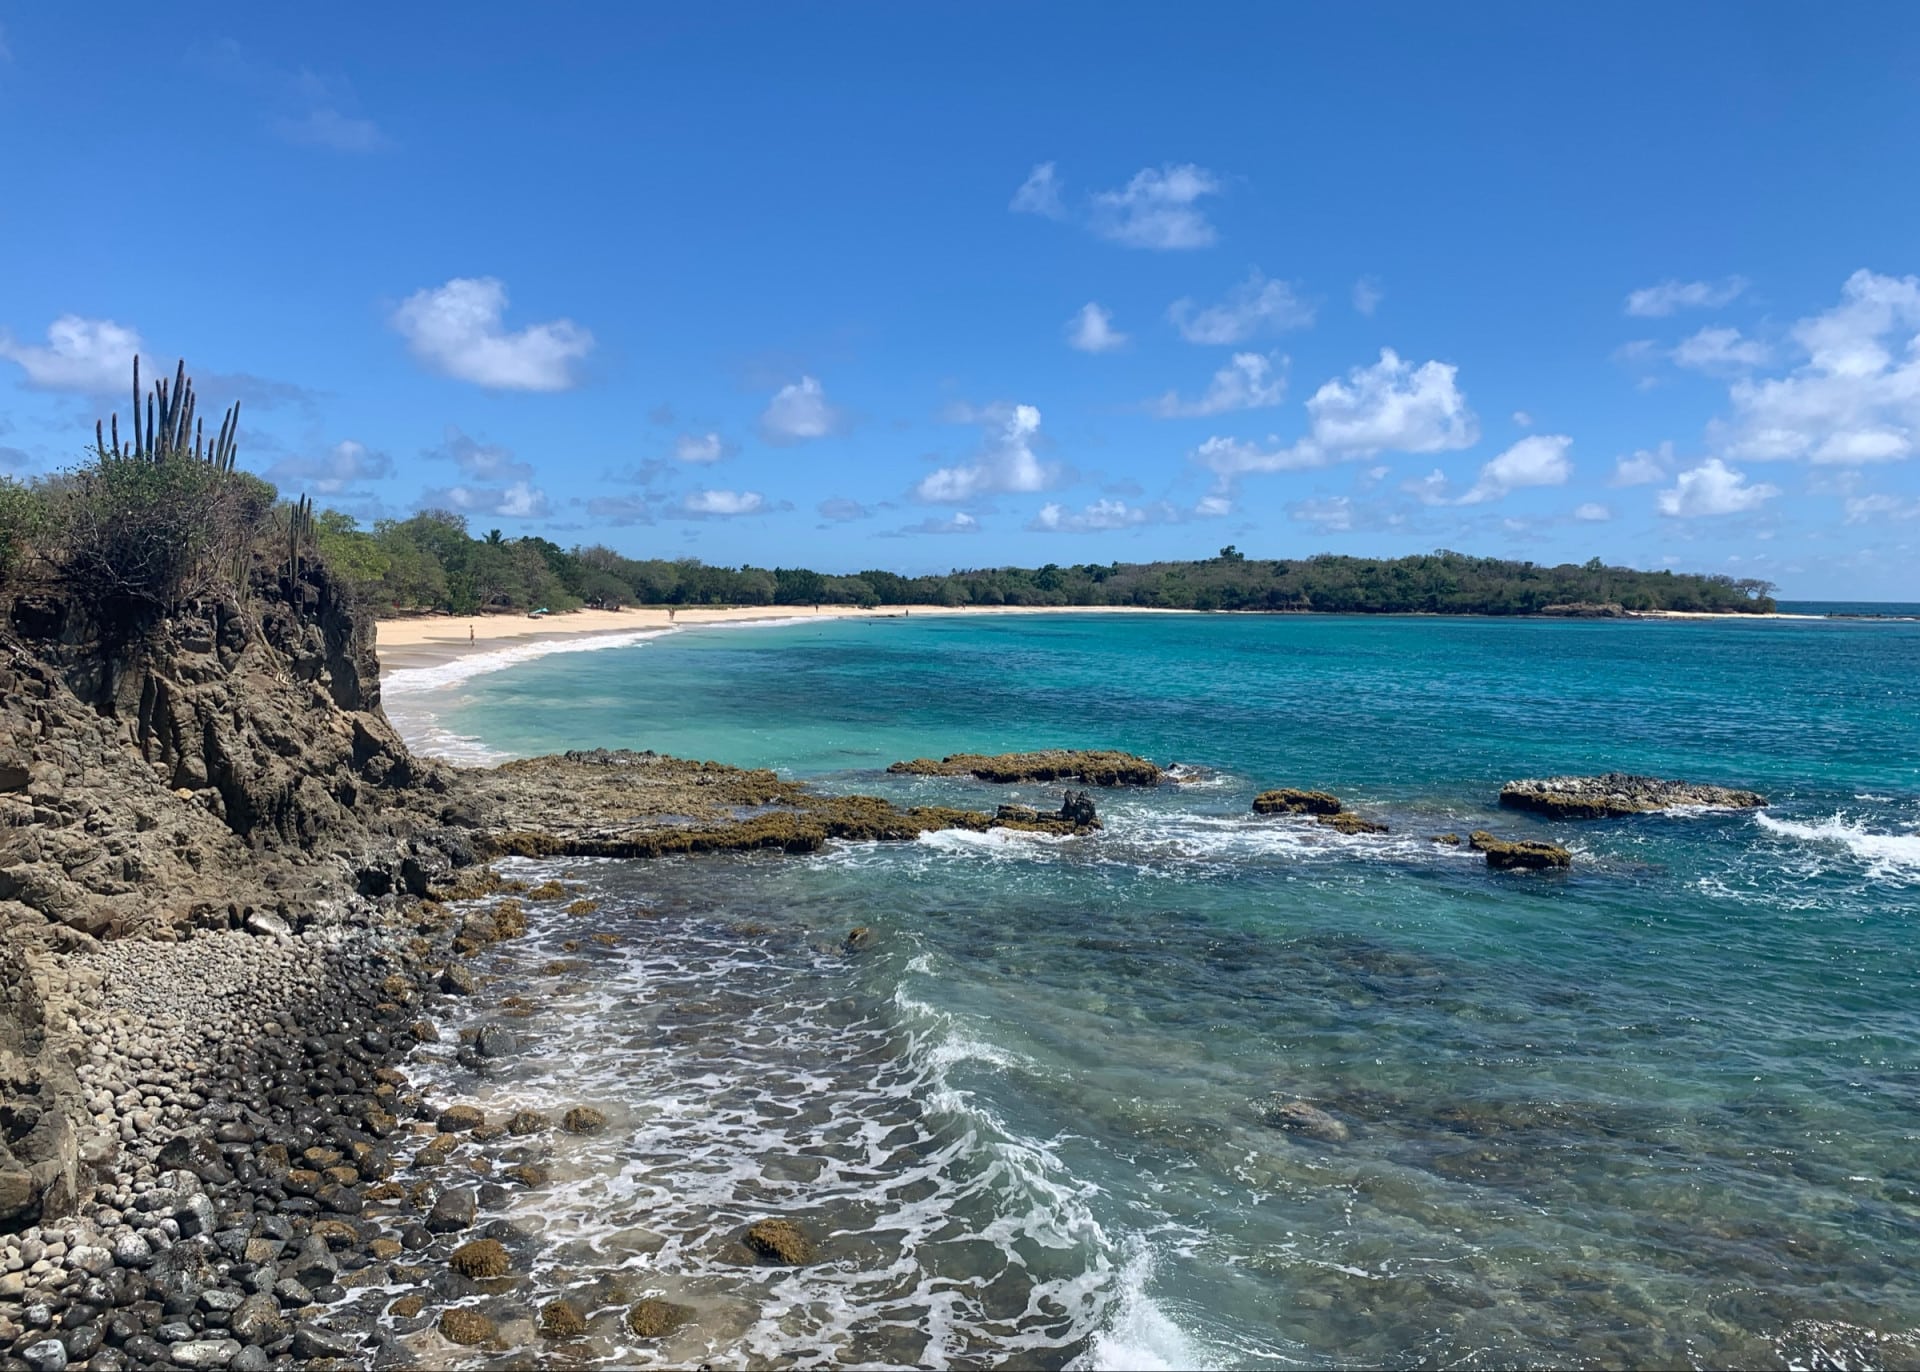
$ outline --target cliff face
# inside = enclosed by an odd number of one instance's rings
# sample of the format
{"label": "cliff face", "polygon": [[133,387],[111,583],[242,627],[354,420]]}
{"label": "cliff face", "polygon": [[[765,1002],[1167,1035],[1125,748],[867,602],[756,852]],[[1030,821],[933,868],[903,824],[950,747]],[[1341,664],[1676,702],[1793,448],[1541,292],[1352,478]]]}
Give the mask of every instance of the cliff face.
{"label": "cliff face", "polygon": [[74,1190],[73,1064],[47,1045],[45,957],[124,935],[174,939],[190,928],[248,928],[272,934],[401,887],[418,891],[466,855],[432,819],[447,781],[444,769],[414,760],[381,713],[370,621],[356,615],[324,570],[315,568],[292,589],[257,577],[249,597],[197,604],[135,635],[112,635],[76,601],[29,595],[10,603],[0,634],[0,1097],[0,1224],[59,1209]]}

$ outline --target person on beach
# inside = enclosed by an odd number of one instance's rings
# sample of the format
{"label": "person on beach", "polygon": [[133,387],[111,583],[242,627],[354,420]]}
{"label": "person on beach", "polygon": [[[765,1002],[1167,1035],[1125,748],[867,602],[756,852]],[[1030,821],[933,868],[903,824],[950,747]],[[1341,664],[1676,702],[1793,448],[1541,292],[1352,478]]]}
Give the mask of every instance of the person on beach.
{"label": "person on beach", "polygon": [[474,626],[470,623],[469,630],[469,642],[471,646],[475,643],[475,633]]}

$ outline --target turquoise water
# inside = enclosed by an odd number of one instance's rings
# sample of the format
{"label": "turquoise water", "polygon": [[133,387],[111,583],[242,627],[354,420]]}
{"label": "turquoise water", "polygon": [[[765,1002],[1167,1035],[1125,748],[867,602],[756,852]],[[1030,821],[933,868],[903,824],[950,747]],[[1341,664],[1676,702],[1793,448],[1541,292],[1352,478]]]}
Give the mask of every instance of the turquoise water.
{"label": "turquoise water", "polygon": [[[792,859],[730,858],[568,868],[603,908],[588,924],[542,917],[529,944],[500,953],[501,990],[541,985],[537,968],[590,926],[622,941],[574,948],[581,970],[532,1023],[547,1050],[484,1090],[618,1102],[616,1128],[536,1216],[569,1246],[562,1269],[625,1264],[704,1315],[671,1355],[786,1363],[1010,1365],[1914,1365],[1920,1342],[1920,624],[1812,621],[1581,623],[1458,619],[1088,615],[893,619],[686,632],[469,675],[474,663],[394,682],[389,707],[413,736],[506,754],[618,744],[755,765],[911,802],[1051,801],[1052,789],[885,776],[896,758],[1044,746],[1115,746],[1181,765],[1181,785],[1098,796],[1107,829],[1085,840],[952,835]],[[1554,825],[1492,808],[1507,777],[1620,769],[1758,787],[1771,809]],[[1278,784],[1332,789],[1393,832],[1356,838],[1246,812],[1254,792]],[[1571,875],[1496,874],[1430,835],[1479,827],[1569,844]],[[727,1240],[765,1213],[794,1214],[824,1239],[822,1265],[783,1272],[738,1266]],[[1310,1101],[1347,1126],[1344,1141],[1316,1141],[1265,1125],[1261,1104],[1273,1096]],[[863,925],[874,941],[850,954],[840,940]]]}

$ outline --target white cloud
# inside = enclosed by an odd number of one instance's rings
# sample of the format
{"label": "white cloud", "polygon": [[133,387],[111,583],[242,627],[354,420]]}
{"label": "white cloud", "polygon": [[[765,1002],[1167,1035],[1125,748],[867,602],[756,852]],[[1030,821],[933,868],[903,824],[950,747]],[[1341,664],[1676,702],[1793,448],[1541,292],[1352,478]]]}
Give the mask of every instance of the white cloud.
{"label": "white cloud", "polygon": [[1054,219],[1064,218],[1065,213],[1054,163],[1050,161],[1035,166],[1016,192],[1009,205],[1009,210],[1016,213],[1031,213]]}
{"label": "white cloud", "polygon": [[1611,520],[1613,516],[1611,509],[1606,505],[1595,502],[1587,502],[1576,507],[1572,516],[1576,521],[1587,522],[1603,522]]}
{"label": "white cloud", "polygon": [[458,511],[496,517],[526,519],[545,518],[549,513],[549,501],[545,493],[524,480],[518,480],[503,488],[483,488],[458,485],[426,493],[422,502],[425,506],[446,506]]}
{"label": "white cloud", "polygon": [[677,461],[690,464],[712,464],[732,455],[734,450],[732,445],[725,442],[717,432],[710,432],[702,435],[682,434],[676,439],[673,455]]}
{"label": "white cloud", "polygon": [[1744,370],[1765,365],[1771,358],[1771,350],[1760,341],[1744,337],[1738,329],[1727,327],[1710,327],[1702,329],[1676,346],[1670,355],[1677,366],[1712,373]]}
{"label": "white cloud", "polygon": [[1572,465],[1567,455],[1572,439],[1564,435],[1533,435],[1522,439],[1483,465],[1475,485],[1456,502],[1464,506],[1502,498],[1516,489],[1564,485],[1571,477]]}
{"label": "white cloud", "polygon": [[1675,459],[1673,445],[1670,441],[1661,443],[1657,450],[1640,449],[1629,456],[1618,457],[1609,485],[1621,487],[1657,483],[1665,479]]}
{"label": "white cloud", "polygon": [[1363,277],[1356,281],[1352,289],[1352,304],[1354,309],[1363,316],[1371,317],[1384,297],[1384,290],[1376,278],[1370,277]]}
{"label": "white cloud", "polygon": [[1731,458],[1753,460],[1807,460],[1817,464],[1852,464],[1900,460],[1913,455],[1920,440],[1920,277],[1892,278],[1863,270],[1855,272],[1844,285],[1841,302],[1830,311],[1801,320],[1790,333],[1794,344],[1806,355],[1805,363],[1787,375],[1761,381],[1739,380],[1729,389],[1734,418],[1714,430]]}
{"label": "white cloud", "polygon": [[1218,303],[1197,311],[1191,298],[1178,299],[1168,308],[1168,317],[1187,341],[1206,345],[1235,345],[1263,335],[1312,325],[1315,310],[1297,299],[1290,285],[1283,281],[1269,281],[1256,269]]}
{"label": "white cloud", "polygon": [[1196,504],[1193,513],[1197,518],[1221,518],[1231,514],[1233,508],[1231,500],[1220,494],[1209,494],[1201,498]]}
{"label": "white cloud", "polygon": [[91,394],[130,393],[132,359],[143,347],[138,331],[107,319],[91,319],[69,314],[60,316],[48,326],[45,346],[20,344],[9,334],[0,331],[0,355],[18,364],[24,370],[28,387],[40,390],[76,391]]}
{"label": "white cloud", "polygon": [[1033,450],[1042,422],[1040,410],[1030,404],[996,404],[977,412],[963,412],[982,423],[985,430],[982,447],[973,463],[940,468],[922,479],[914,490],[915,499],[937,503],[964,503],[995,492],[1039,492],[1057,483],[1060,474],[1056,468],[1043,464]]}
{"label": "white cloud", "polygon": [[776,444],[790,444],[828,436],[839,431],[843,423],[843,414],[828,402],[822,384],[810,374],[796,382],[787,384],[775,393],[760,418],[760,427],[763,437]]}
{"label": "white cloud", "polygon": [[1655,286],[1632,291],[1626,299],[1625,313],[1637,317],[1665,317],[1687,308],[1718,308],[1729,303],[1745,291],[1750,283],[1740,276],[1730,276],[1719,282],[1669,280]]}
{"label": "white cloud", "polygon": [[1887,494],[1871,494],[1847,499],[1845,503],[1847,523],[1863,523],[1878,519],[1899,520],[1920,519],[1920,498],[1902,498]]}
{"label": "white cloud", "polygon": [[1345,495],[1299,501],[1288,505],[1287,512],[1290,518],[1303,523],[1308,523],[1328,532],[1347,532],[1352,530],[1354,522],[1354,509],[1352,499]]}
{"label": "white cloud", "polygon": [[1515,410],[1511,417],[1512,421],[1517,427],[1525,429],[1533,427],[1534,419],[1530,413],[1524,410]]}
{"label": "white cloud", "polygon": [[392,473],[392,460],[384,453],[369,450],[359,442],[348,440],[336,444],[324,454],[316,457],[288,457],[277,462],[266,471],[267,479],[279,485],[294,485],[318,494],[335,495],[342,493],[358,482],[385,478]]}
{"label": "white cloud", "polygon": [[413,355],[433,372],[493,389],[549,392],[569,389],[576,384],[575,367],[595,346],[592,333],[564,318],[508,332],[502,320],[508,300],[505,284],[495,278],[453,278],[441,287],[414,292],[393,313],[392,324],[407,340]]}
{"label": "white cloud", "polygon": [[1111,313],[1096,303],[1089,302],[1068,322],[1066,330],[1069,345],[1078,350],[1090,353],[1100,353],[1116,350],[1128,343],[1128,335],[1113,329]]}
{"label": "white cloud", "polygon": [[690,517],[731,517],[761,513],[767,508],[763,494],[750,491],[740,492],[728,490],[697,490],[687,495],[680,503],[680,511]]}
{"label": "white cloud", "polygon": [[977,519],[963,511],[959,511],[946,518],[931,516],[915,524],[906,526],[896,531],[897,534],[975,534],[982,531],[982,527]]}
{"label": "white cloud", "polygon": [[1768,484],[1748,485],[1742,473],[1728,467],[1718,458],[1709,458],[1702,465],[1679,474],[1675,486],[1658,493],[1656,507],[1662,515],[1684,518],[1725,515],[1753,510],[1780,493],[1778,488]]}
{"label": "white cloud", "polygon": [[1478,422],[1455,383],[1457,367],[1431,360],[1413,369],[1391,349],[1383,349],[1378,364],[1351,369],[1346,381],[1333,380],[1324,384],[1307,402],[1314,440],[1330,450],[1360,454],[1387,451],[1422,453],[1470,447],[1479,437]]}
{"label": "white cloud", "polygon": [[1390,349],[1383,349],[1376,365],[1353,368],[1345,378],[1326,381],[1306,403],[1310,424],[1308,435],[1287,446],[1270,437],[1265,447],[1230,438],[1212,437],[1192,453],[1193,460],[1217,473],[1223,484],[1244,473],[1292,470],[1323,466],[1335,461],[1362,459],[1380,452],[1428,453],[1466,448],[1479,440],[1479,423],[1455,383],[1457,368],[1432,360],[1414,369]]}
{"label": "white cloud", "polygon": [[1102,498],[1077,513],[1068,511],[1060,504],[1051,502],[1043,505],[1033,520],[1027,526],[1028,530],[1051,532],[1100,532],[1138,526],[1149,522],[1151,515],[1147,509],[1129,505],[1124,501]]}
{"label": "white cloud", "polygon": [[842,523],[866,518],[873,514],[873,510],[857,501],[842,497],[835,497],[822,501],[817,507],[817,512],[822,518],[835,523]]}
{"label": "white cloud", "polygon": [[1168,391],[1151,405],[1152,412],[1162,418],[1208,416],[1227,412],[1278,406],[1285,398],[1287,359],[1276,354],[1238,353],[1215,374],[1206,392],[1196,400],[1183,402],[1175,391]]}
{"label": "white cloud", "polygon": [[1203,211],[1194,206],[1197,200],[1220,192],[1222,183],[1210,172],[1192,164],[1168,165],[1140,170],[1122,189],[1098,193],[1093,197],[1092,228],[1099,235],[1122,245],[1157,250],[1182,250],[1202,248],[1214,244],[1217,234]]}

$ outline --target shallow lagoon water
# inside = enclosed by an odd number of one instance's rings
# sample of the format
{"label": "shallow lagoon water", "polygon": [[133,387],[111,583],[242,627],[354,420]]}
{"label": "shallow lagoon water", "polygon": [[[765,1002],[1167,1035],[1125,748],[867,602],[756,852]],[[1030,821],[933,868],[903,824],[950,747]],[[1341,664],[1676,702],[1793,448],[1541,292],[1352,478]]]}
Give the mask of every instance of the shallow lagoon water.
{"label": "shallow lagoon water", "polygon": [[[390,699],[403,724],[512,754],[618,744],[757,765],[906,800],[1048,802],[1050,789],[885,776],[897,757],[1046,745],[1121,747],[1184,765],[1185,785],[1099,796],[1107,830],[1084,840],[938,835],[916,844],[841,847],[808,859],[731,858],[568,867],[602,907],[584,920],[537,906],[533,939],[500,951],[501,990],[537,995],[541,1012],[514,1025],[536,1048],[501,1079],[449,1081],[483,1098],[613,1105],[616,1122],[532,1209],[555,1238],[553,1289],[618,1271],[703,1312],[677,1345],[607,1351],[622,1361],[723,1357],[763,1364],[1149,1365],[1506,1364],[1907,1365],[1920,1354],[1920,624],[1785,621],[1631,624],[1436,619],[1014,617],[824,623],[669,635],[609,651],[557,655]],[[1509,776],[1619,769],[1759,786],[1772,808],[1562,826],[1500,813],[1489,802]],[[1430,835],[1476,827],[1567,840],[1577,860],[1567,876],[1495,874]],[[1284,783],[1333,789],[1395,832],[1356,838],[1246,812],[1253,792]],[[794,1214],[823,1238],[824,1263],[790,1271],[742,1266],[731,1244],[746,1221]],[[1274,1094],[1308,1100],[1348,1125],[1344,1143],[1317,1142],[1265,1126],[1258,1103]],[[571,973],[543,973],[564,939],[578,943]]]}

